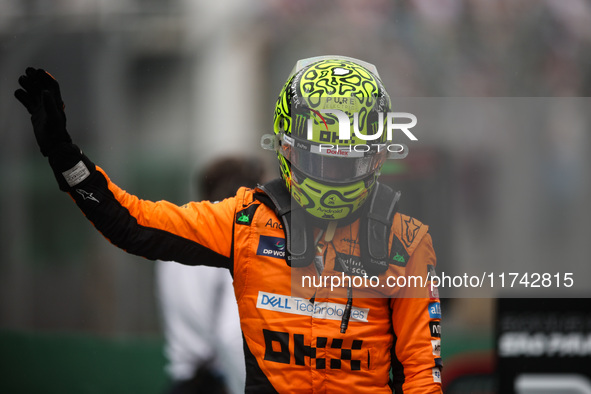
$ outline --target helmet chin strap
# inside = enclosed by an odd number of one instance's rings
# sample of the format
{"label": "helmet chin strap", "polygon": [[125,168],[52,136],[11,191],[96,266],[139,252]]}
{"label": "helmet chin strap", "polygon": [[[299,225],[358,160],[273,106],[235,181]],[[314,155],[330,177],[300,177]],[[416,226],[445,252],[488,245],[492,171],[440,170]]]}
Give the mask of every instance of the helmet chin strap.
{"label": "helmet chin strap", "polygon": [[332,241],[337,227],[338,222],[337,220],[333,220],[328,223],[324,238],[324,241],[328,243]]}

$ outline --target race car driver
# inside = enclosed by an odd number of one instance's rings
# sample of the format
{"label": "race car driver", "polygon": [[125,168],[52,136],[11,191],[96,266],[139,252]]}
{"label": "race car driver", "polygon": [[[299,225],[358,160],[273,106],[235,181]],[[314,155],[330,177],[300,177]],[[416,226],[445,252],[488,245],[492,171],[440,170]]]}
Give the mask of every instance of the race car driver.
{"label": "race car driver", "polygon": [[[58,82],[42,69],[28,68],[18,81],[21,87],[14,94],[31,115],[34,133],[42,154],[48,158],[61,190],[68,193],[85,215],[110,242],[128,252],[152,259],[170,260],[189,265],[204,264],[230,269],[240,314],[247,372],[246,393],[391,393],[441,393],[440,323],[441,311],[436,293],[426,291],[428,284],[401,288],[399,278],[428,278],[435,266],[435,256],[427,226],[414,219],[396,212],[398,195],[377,181],[380,169],[391,152],[386,148],[384,128],[391,102],[374,66],[360,60],[339,56],[323,56],[298,61],[277,99],[274,118],[274,134],[263,137],[263,146],[277,152],[282,178],[253,189],[241,188],[234,197],[215,203],[204,201],[177,206],[166,201],[154,202],[142,200],[122,190],[73,143],[66,129],[66,116]],[[390,286],[394,278],[399,286]]]}

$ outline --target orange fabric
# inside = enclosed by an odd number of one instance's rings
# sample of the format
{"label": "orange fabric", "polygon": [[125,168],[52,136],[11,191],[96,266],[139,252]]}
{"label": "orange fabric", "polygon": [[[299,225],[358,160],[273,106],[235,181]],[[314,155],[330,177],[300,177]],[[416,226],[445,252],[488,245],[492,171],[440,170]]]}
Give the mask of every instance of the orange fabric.
{"label": "orange fabric", "polygon": [[108,181],[108,188],[120,204],[126,208],[133,217],[137,219],[139,225],[163,230],[203,245],[224,256],[229,257],[231,252],[233,215],[235,207],[235,198],[230,198],[215,204],[208,201],[187,203],[181,207],[166,201],[154,202],[140,199],[121,189],[111,181],[103,170],[97,166],[97,170],[101,172]]}
{"label": "orange fabric", "polygon": [[[353,289],[352,315],[346,333],[340,334],[341,316],[348,299],[346,289],[340,288],[333,292],[327,287],[301,287],[302,275],[316,276],[315,264],[302,268],[290,268],[285,261],[285,236],[277,217],[272,210],[254,199],[252,190],[241,187],[236,196],[218,203],[202,202],[190,203],[182,207],[166,202],[143,201],[127,193],[108,180],[108,188],[118,203],[125,207],[141,226],[152,228],[184,238],[226,257],[233,257],[234,288],[239,308],[242,329],[248,348],[256,359],[259,368],[276,390],[283,393],[392,393],[388,384],[391,364],[391,350],[395,342],[395,356],[402,365],[404,374],[403,393],[440,393],[441,389],[436,362],[439,358],[439,338],[432,335],[431,325],[439,323],[438,311],[431,313],[430,308],[438,308],[438,300],[421,293],[405,293],[397,289]],[[430,266],[435,266],[435,256],[427,226],[409,217],[396,214],[392,229],[410,256],[404,267],[392,264],[379,279],[384,280],[387,276],[414,275],[426,278]],[[320,277],[342,276],[335,259],[337,252],[350,256],[359,256],[358,222],[336,229],[332,243],[322,243],[319,254],[324,260],[324,269]],[[248,218],[243,220],[240,213],[251,208]],[[399,298],[410,295],[421,294],[421,298]]]}

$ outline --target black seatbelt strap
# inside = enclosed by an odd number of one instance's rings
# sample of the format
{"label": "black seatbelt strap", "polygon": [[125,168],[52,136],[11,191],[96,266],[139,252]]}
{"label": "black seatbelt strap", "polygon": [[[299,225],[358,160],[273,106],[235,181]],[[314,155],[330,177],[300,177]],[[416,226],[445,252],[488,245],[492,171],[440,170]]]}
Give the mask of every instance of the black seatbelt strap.
{"label": "black seatbelt strap", "polygon": [[389,187],[383,184],[377,183],[368,203],[367,217],[361,220],[360,229],[360,251],[362,264],[368,275],[379,275],[387,270],[389,265],[389,256],[390,236],[393,219],[397,211],[398,203],[401,193],[395,192]]}
{"label": "black seatbelt strap", "polygon": [[[291,195],[286,188],[283,179],[276,179],[258,187],[265,194],[255,193],[255,197],[264,204],[273,209],[282,223],[286,238],[286,258],[287,264],[291,267],[304,267],[310,264],[313,260],[315,254],[313,246],[313,231],[307,231],[308,226],[305,222],[305,213],[302,208],[298,206],[292,211]],[[298,224],[293,226],[292,214],[298,215]],[[271,203],[269,205],[269,198]]]}
{"label": "black seatbelt strap", "polygon": [[[397,210],[397,203],[400,197],[400,192],[395,192],[386,185],[377,183],[368,203],[366,216],[361,218],[360,231],[360,243],[361,261],[368,275],[378,275],[388,270],[389,260],[388,255],[392,222]],[[315,254],[313,244],[313,232],[305,222],[306,214],[303,209],[296,204],[292,205],[291,196],[282,179],[276,179],[258,187],[261,192],[255,192],[255,198],[272,209],[282,222],[286,238],[286,258],[288,266],[297,267],[303,267],[309,265],[313,260]],[[298,222],[294,227],[292,217],[297,214]]]}

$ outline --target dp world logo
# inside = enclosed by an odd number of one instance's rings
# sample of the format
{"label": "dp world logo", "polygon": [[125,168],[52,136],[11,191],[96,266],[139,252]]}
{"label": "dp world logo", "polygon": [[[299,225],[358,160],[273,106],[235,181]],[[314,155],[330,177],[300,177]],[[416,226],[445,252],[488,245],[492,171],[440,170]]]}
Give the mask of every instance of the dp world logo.
{"label": "dp world logo", "polygon": [[284,238],[266,236],[261,234],[257,250],[257,255],[283,259],[285,258],[285,246],[286,242]]}

